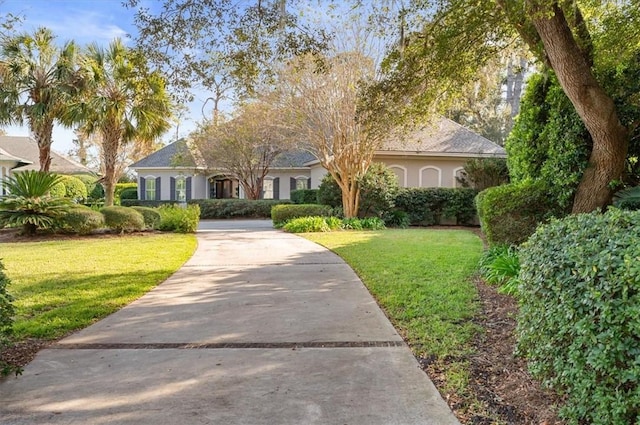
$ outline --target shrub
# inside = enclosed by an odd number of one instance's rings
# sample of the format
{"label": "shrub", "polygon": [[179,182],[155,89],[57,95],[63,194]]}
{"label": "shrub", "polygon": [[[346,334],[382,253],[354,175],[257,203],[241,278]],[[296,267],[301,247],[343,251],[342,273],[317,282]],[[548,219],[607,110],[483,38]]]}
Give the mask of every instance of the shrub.
{"label": "shrub", "polygon": [[105,192],[104,188],[102,184],[98,182],[97,182],[93,185],[92,189],[89,193],[89,199],[93,200],[97,200],[102,199],[105,197]]}
{"label": "shrub", "polygon": [[358,218],[344,218],[342,221],[342,228],[348,230],[362,230],[363,226],[361,220]]}
{"label": "shrub", "polygon": [[179,233],[195,233],[198,226],[200,215],[200,209],[198,205],[189,205],[185,207],[177,205],[163,205],[158,208],[161,217],[158,229],[165,231],[173,231]]}
{"label": "shrub", "polygon": [[142,206],[151,208],[158,207],[162,205],[171,205],[176,204],[176,201],[166,200],[150,200],[128,199],[121,199],[120,204],[122,206],[132,207],[135,206]]}
{"label": "shrub", "polygon": [[157,209],[153,208],[137,206],[133,206],[132,208],[138,212],[142,215],[144,220],[145,228],[150,229],[155,229],[159,226],[161,219],[161,214]]}
{"label": "shrub", "polygon": [[[10,283],[10,281],[4,272],[4,266],[0,260],[0,352],[10,344],[10,337],[13,332],[13,317],[15,313],[15,309],[13,305],[13,298],[7,291],[7,287]],[[20,373],[20,369],[10,365],[0,358],[0,375],[5,376],[9,374],[14,370],[16,374]]]}
{"label": "shrub", "polygon": [[84,183],[76,177],[67,175],[60,175],[60,181],[50,191],[51,196],[56,197],[65,197],[77,203],[84,202],[88,197],[87,189]]}
{"label": "shrub", "polygon": [[118,203],[120,203],[121,198],[121,194],[124,190],[129,189],[135,188],[137,192],[137,183],[133,183],[127,182],[125,183],[116,183],[114,191],[114,201]]}
{"label": "shrub", "polygon": [[640,210],[640,186],[633,186],[635,187],[630,187],[617,192],[614,196],[614,201],[613,203],[617,208],[629,210]]}
{"label": "shrub", "polygon": [[457,224],[470,224],[476,216],[476,210],[474,200],[477,192],[473,189],[467,188],[404,188],[399,190],[395,200],[396,209],[406,212],[409,224],[427,226],[440,224],[443,218],[447,217],[455,219]]}
{"label": "shrub", "polygon": [[0,201],[0,222],[4,225],[22,226],[25,234],[34,234],[38,228],[51,228],[55,226],[57,218],[66,211],[71,202],[65,198],[55,198],[50,195],[51,189],[60,182],[60,176],[52,173],[28,170],[16,174],[3,181],[4,186],[10,194],[4,196]]}
{"label": "shrub", "polygon": [[342,229],[342,219],[337,217],[331,216],[329,217],[325,217],[325,221],[330,229],[331,231],[335,230]]}
{"label": "shrub", "polygon": [[385,225],[392,227],[407,228],[410,224],[409,216],[405,211],[399,210],[394,210],[385,215],[384,219]]}
{"label": "shrub", "polygon": [[380,230],[385,229],[385,224],[383,220],[377,217],[365,217],[360,220],[362,225],[362,228],[368,230]]}
{"label": "shrub", "polygon": [[144,218],[139,212],[129,207],[115,206],[105,207],[100,210],[104,217],[106,226],[111,229],[120,232],[124,232],[139,231],[144,229]]}
{"label": "shrub", "polygon": [[509,182],[509,174],[506,159],[502,158],[474,158],[466,161],[463,168],[462,177],[456,179],[461,183],[463,187],[470,187],[475,189],[481,191],[490,187],[498,186]]}
{"label": "shrub", "polygon": [[284,224],[283,229],[288,232],[295,233],[324,232],[329,232],[331,229],[327,222],[325,217],[317,216],[306,216],[291,219]]}
{"label": "shrub", "polygon": [[292,204],[290,205],[277,205],[272,208],[271,213],[271,218],[275,227],[281,227],[288,221],[295,218],[311,216],[331,216],[331,209],[325,205],[313,204]]}
{"label": "shrub", "polygon": [[342,207],[342,194],[341,190],[338,185],[330,174],[326,174],[323,178],[318,188],[317,197],[317,203],[330,206],[334,208],[338,207]]}
{"label": "shrub", "polygon": [[138,199],[138,195],[137,188],[131,187],[122,190],[120,194],[120,198],[121,202],[126,199],[136,200]]}
{"label": "shrub", "polygon": [[505,245],[495,245],[486,250],[480,262],[480,274],[485,281],[493,285],[497,285],[501,293],[512,295],[517,295],[518,291],[520,264],[518,252],[516,247]]}
{"label": "shrub", "polygon": [[58,219],[58,228],[63,231],[68,232],[82,234],[88,234],[95,230],[105,227],[105,220],[103,214],[88,207],[81,205],[74,205]]}
{"label": "shrub", "polygon": [[525,241],[535,230],[537,226],[554,216],[558,216],[562,214],[559,207],[548,193],[544,184],[540,182],[525,181],[521,183],[512,183],[487,189],[479,194],[476,199],[478,213],[483,231],[490,245],[502,244],[511,245],[518,245]]}
{"label": "shrub", "polygon": [[271,218],[271,210],[274,205],[291,204],[290,200],[254,200],[232,199],[202,199],[189,201],[189,204],[195,204],[199,205],[201,213],[201,219],[215,219],[238,218]]}
{"label": "shrub", "polygon": [[300,189],[296,190],[292,190],[290,194],[290,200],[295,204],[314,204],[318,203],[318,189]]}
{"label": "shrub", "polygon": [[518,352],[526,357],[532,374],[566,397],[566,404],[559,412],[570,423],[615,424],[637,424],[640,418],[640,291],[640,212],[612,209],[605,214],[595,213],[575,215],[541,226],[520,250],[521,267],[520,280],[521,307],[518,319]]}

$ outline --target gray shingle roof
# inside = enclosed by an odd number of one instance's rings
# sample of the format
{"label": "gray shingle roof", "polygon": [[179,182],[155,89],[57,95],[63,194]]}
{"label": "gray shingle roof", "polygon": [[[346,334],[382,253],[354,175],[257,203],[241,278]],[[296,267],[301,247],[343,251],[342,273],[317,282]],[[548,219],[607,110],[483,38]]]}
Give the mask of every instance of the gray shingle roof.
{"label": "gray shingle roof", "polygon": [[[39,170],[39,150],[36,142],[29,137],[21,136],[0,136],[0,148],[5,152],[14,157],[24,160],[23,162],[29,164],[15,168],[16,171],[33,170]],[[93,173],[90,169],[75,161],[63,155],[51,150],[51,160],[50,171],[63,174],[74,174]]]}
{"label": "gray shingle roof", "polygon": [[199,162],[187,145],[186,140],[181,139],[166,146],[131,165],[130,168],[154,168],[177,167],[195,167]]}
{"label": "gray shingle roof", "polygon": [[316,159],[314,155],[306,151],[291,151],[289,152],[284,152],[277,156],[274,161],[271,165],[271,168],[290,168],[305,167],[305,163],[307,163]]}
{"label": "gray shingle roof", "polygon": [[471,156],[480,155],[506,156],[506,151],[502,147],[453,121],[446,118],[440,118],[416,131],[400,136],[393,137],[386,141],[380,152],[403,152],[441,154],[466,154]]}

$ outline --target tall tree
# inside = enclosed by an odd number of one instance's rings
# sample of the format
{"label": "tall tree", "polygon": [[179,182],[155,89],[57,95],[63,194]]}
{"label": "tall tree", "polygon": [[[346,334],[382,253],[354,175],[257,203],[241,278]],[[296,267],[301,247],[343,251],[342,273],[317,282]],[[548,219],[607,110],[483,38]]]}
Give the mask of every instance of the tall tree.
{"label": "tall tree", "polygon": [[198,149],[209,166],[217,170],[221,170],[238,180],[248,199],[259,199],[262,192],[262,183],[276,157],[287,150],[291,145],[290,129],[280,124],[279,116],[281,112],[270,103],[265,101],[256,101],[242,105],[236,113],[236,117],[226,122],[216,123],[206,123],[194,137]]}
{"label": "tall tree", "polygon": [[105,188],[105,206],[113,205],[115,184],[118,177],[118,159],[129,144],[149,143],[170,129],[170,99],[165,89],[165,80],[159,73],[150,71],[143,56],[127,48],[118,38],[105,49],[96,45],[89,45],[83,68],[87,78],[87,89],[83,98],[73,103],[65,117],[68,122],[83,122],[81,130],[84,135],[99,135],[94,139],[100,143],[101,159],[104,174],[103,181]]}
{"label": "tall tree", "polygon": [[[604,1],[600,3],[576,0],[568,1],[546,0],[495,0],[479,2],[471,0],[449,0],[440,2],[412,1],[416,11],[433,11],[423,28],[411,34],[405,44],[390,56],[386,63],[389,79],[378,87],[397,108],[401,114],[410,115],[424,110],[442,97],[443,92],[456,93],[503,46],[516,34],[539,60],[552,68],[565,92],[590,133],[593,143],[588,167],[582,177],[573,205],[573,212],[590,211],[605,206],[611,198],[611,183],[620,179],[624,169],[631,124],[622,125],[618,108],[597,77],[598,66],[606,60],[611,60],[612,48],[620,59],[633,57],[633,51],[637,51],[640,38],[637,29],[640,12],[637,2]],[[611,44],[611,36],[622,33],[628,37],[626,43]],[[394,112],[393,108],[385,107],[384,113]],[[406,108],[408,99],[411,106]]]}
{"label": "tall tree", "polygon": [[379,148],[387,134],[381,128],[383,121],[368,119],[364,116],[359,103],[362,85],[373,80],[375,73],[373,61],[359,53],[340,53],[325,59],[308,55],[297,59],[284,69],[278,83],[281,104],[284,110],[289,111],[291,125],[300,140],[304,141],[306,149],[316,156],[322,165],[332,176],[341,189],[344,213],[346,217],[357,217],[360,195],[358,181],[363,177],[371,163],[375,150]]}
{"label": "tall tree", "polygon": [[77,90],[81,80],[77,71],[77,46],[72,42],[68,42],[60,49],[55,43],[55,37],[49,29],[39,28],[32,34],[22,34],[1,39],[0,48],[0,123],[21,125],[26,121],[39,149],[40,171],[48,171],[51,163],[50,153],[52,141],[52,134],[54,123],[60,120],[73,96],[77,95]]}

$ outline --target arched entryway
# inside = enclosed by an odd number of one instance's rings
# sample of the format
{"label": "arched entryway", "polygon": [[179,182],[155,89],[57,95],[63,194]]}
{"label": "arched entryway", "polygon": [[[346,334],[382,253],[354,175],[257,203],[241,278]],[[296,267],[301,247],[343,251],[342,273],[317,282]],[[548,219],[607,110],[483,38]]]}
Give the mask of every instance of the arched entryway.
{"label": "arched entryway", "polygon": [[213,176],[208,178],[209,186],[209,199],[222,199],[239,198],[239,186],[238,181],[227,176],[223,175]]}

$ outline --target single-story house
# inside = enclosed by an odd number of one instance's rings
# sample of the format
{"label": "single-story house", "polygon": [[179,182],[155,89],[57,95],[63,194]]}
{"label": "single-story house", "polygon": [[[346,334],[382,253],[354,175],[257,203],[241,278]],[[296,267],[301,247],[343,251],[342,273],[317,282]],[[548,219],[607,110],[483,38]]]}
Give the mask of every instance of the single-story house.
{"label": "single-story house", "polygon": [[[39,149],[37,143],[31,137],[17,136],[10,136],[0,135],[0,195],[4,194],[4,190],[2,181],[14,173],[27,170],[39,170]],[[52,150],[51,153],[51,160],[50,171],[61,174],[93,174],[91,170],[79,163]]]}
{"label": "single-story house", "polygon": [[[442,118],[437,121],[403,137],[390,138],[374,156],[374,161],[386,164],[397,175],[399,187],[456,187],[464,164],[468,159],[493,157],[506,158],[506,152],[502,147],[489,140],[446,118]],[[226,174],[224,170],[216,170],[207,166],[196,150],[182,139],[164,147],[130,166],[138,175],[139,200],[168,200],[187,201],[191,199],[230,198],[243,198],[244,194],[237,180]],[[327,172],[316,158],[308,152],[288,152],[279,156],[273,164],[263,182],[263,199],[289,199],[292,190],[306,188],[317,188]]]}

